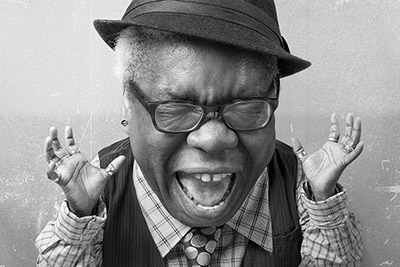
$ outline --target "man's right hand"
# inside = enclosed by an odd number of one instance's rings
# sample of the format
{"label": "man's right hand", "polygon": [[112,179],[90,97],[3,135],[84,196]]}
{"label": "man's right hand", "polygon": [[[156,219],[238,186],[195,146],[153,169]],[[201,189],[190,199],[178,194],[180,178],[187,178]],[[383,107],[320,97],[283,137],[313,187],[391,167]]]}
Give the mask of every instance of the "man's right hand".
{"label": "man's right hand", "polygon": [[95,208],[107,182],[111,177],[121,166],[126,157],[120,156],[115,159],[104,169],[100,169],[93,166],[88,161],[80,152],[74,140],[71,127],[67,126],[65,129],[65,148],[63,148],[58,138],[57,129],[51,126],[49,135],[45,141],[45,148],[46,158],[49,163],[47,170],[47,177],[60,185],[65,194],[66,199],[69,205],[70,210],[79,217],[92,215],[94,208]]}

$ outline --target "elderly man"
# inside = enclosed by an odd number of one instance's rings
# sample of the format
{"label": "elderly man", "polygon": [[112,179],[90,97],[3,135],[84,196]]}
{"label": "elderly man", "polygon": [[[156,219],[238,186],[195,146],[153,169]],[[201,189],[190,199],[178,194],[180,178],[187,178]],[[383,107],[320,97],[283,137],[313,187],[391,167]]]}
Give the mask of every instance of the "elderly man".
{"label": "elderly man", "polygon": [[347,114],[345,134],[341,137],[336,116],[332,115],[328,140],[320,150],[308,155],[297,139],[293,139],[293,149],[275,139],[275,112],[279,98],[279,79],[307,68],[310,63],[290,54],[287,44],[280,33],[273,0],[227,0],[165,1],[133,0],[121,20],[96,20],[94,24],[100,35],[116,53],[118,74],[124,88],[122,126],[129,137],[101,150],[91,165],[79,151],[70,127],[65,128],[65,149],[60,143],[56,129],[52,127],[45,143],[46,155],[49,162],[47,176],[61,186],[66,198],[55,222],[49,222],[35,242],[39,250],[38,266],[299,266],[360,266],[362,249],[359,226],[353,214],[348,211],[345,190],[337,183],[343,170],[362,152],[363,144],[360,140],[362,122],[351,114]]}

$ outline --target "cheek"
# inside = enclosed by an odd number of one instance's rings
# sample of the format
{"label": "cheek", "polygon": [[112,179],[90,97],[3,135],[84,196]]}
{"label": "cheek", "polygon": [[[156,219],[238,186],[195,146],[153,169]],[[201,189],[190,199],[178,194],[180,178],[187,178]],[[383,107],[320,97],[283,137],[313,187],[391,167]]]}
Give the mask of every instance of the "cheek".
{"label": "cheek", "polygon": [[133,106],[131,116],[129,123],[129,135],[131,142],[133,152],[136,160],[140,159],[145,158],[154,154],[160,146],[166,145],[165,142],[162,142],[162,133],[158,132],[154,127],[150,116],[145,109],[138,104]]}
{"label": "cheek", "polygon": [[241,134],[239,136],[240,141],[245,149],[250,156],[253,162],[253,167],[257,168],[257,169],[261,168],[263,169],[269,162],[274,152],[276,135],[275,132],[275,122],[273,118],[266,127],[262,129],[256,131],[248,132],[244,132]]}
{"label": "cheek", "polygon": [[247,181],[242,186],[246,187],[246,194],[251,189],[272,158],[274,153],[275,147],[275,127],[273,119],[265,128],[255,131],[249,132],[245,132],[239,135],[240,141],[250,158],[252,162],[250,168],[246,170],[245,176]]}
{"label": "cheek", "polygon": [[153,125],[150,116],[147,114],[142,114],[141,111],[136,111],[135,116],[132,117],[129,123],[129,135],[133,154],[140,167],[151,187],[158,195],[163,194],[162,192],[168,182],[170,171],[168,168],[168,163],[173,154],[182,144],[185,138],[179,135],[170,135],[162,133],[156,130]]}

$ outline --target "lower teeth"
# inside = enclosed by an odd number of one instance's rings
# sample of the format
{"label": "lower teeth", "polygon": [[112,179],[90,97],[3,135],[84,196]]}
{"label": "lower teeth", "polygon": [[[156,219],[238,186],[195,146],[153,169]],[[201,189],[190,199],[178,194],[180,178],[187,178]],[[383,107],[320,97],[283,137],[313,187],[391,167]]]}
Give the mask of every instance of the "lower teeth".
{"label": "lower teeth", "polygon": [[224,200],[221,201],[221,202],[214,206],[204,206],[196,202],[195,203],[197,207],[208,210],[212,210],[216,209],[224,204]]}
{"label": "lower teeth", "polygon": [[233,185],[234,176],[233,176],[229,186],[222,199],[216,205],[210,206],[205,206],[197,202],[194,198],[189,192],[187,188],[181,183],[179,182],[181,186],[181,187],[187,196],[197,207],[207,210],[212,210],[216,209],[224,204],[224,202],[228,195],[229,195]]}

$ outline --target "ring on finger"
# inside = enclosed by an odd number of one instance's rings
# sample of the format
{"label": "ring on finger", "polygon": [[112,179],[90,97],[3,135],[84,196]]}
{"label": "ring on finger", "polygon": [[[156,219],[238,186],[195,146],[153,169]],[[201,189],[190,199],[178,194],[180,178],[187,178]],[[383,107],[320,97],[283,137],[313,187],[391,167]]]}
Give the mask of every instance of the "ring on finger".
{"label": "ring on finger", "polygon": [[115,167],[110,163],[106,168],[105,170],[107,173],[108,174],[111,176],[114,175],[115,172],[117,171]]}
{"label": "ring on finger", "polygon": [[338,142],[339,136],[339,134],[335,129],[331,128],[331,130],[329,134],[328,141],[337,142]]}
{"label": "ring on finger", "polygon": [[54,153],[58,158],[62,159],[68,156],[68,152],[64,149],[62,148],[58,148],[58,149],[54,151]]}
{"label": "ring on finger", "polygon": [[80,151],[78,150],[71,150],[70,153],[72,155],[77,154],[75,153],[80,153]]}
{"label": "ring on finger", "polygon": [[338,141],[336,137],[332,136],[329,136],[328,141],[337,142]]}
{"label": "ring on finger", "polygon": [[343,146],[343,148],[347,151],[345,152],[350,153],[355,150],[354,149],[351,145],[348,144],[348,143],[344,143]]}
{"label": "ring on finger", "polygon": [[59,160],[55,162],[55,169],[56,169],[61,165],[62,161],[62,159],[59,159]]}
{"label": "ring on finger", "polygon": [[73,155],[77,153],[80,153],[80,151],[77,145],[72,145],[68,147],[70,152],[70,155]]}
{"label": "ring on finger", "polygon": [[63,160],[64,159],[70,156],[67,154],[66,154],[61,157],[57,157],[57,161],[55,161],[55,169],[57,169],[61,164]]}
{"label": "ring on finger", "polygon": [[351,137],[349,136],[343,143],[350,146],[350,147],[354,148],[355,144],[355,140]]}
{"label": "ring on finger", "polygon": [[354,151],[355,144],[355,140],[350,136],[347,133],[343,138],[343,148],[345,149],[347,153],[352,153],[350,152]]}
{"label": "ring on finger", "polygon": [[350,140],[350,142],[354,142],[353,138],[349,135],[347,134],[345,134],[342,139],[343,144],[347,144]]}
{"label": "ring on finger", "polygon": [[308,156],[307,155],[307,153],[303,150],[305,149],[301,148],[296,152],[298,158],[299,158],[300,161],[303,161],[304,157]]}

